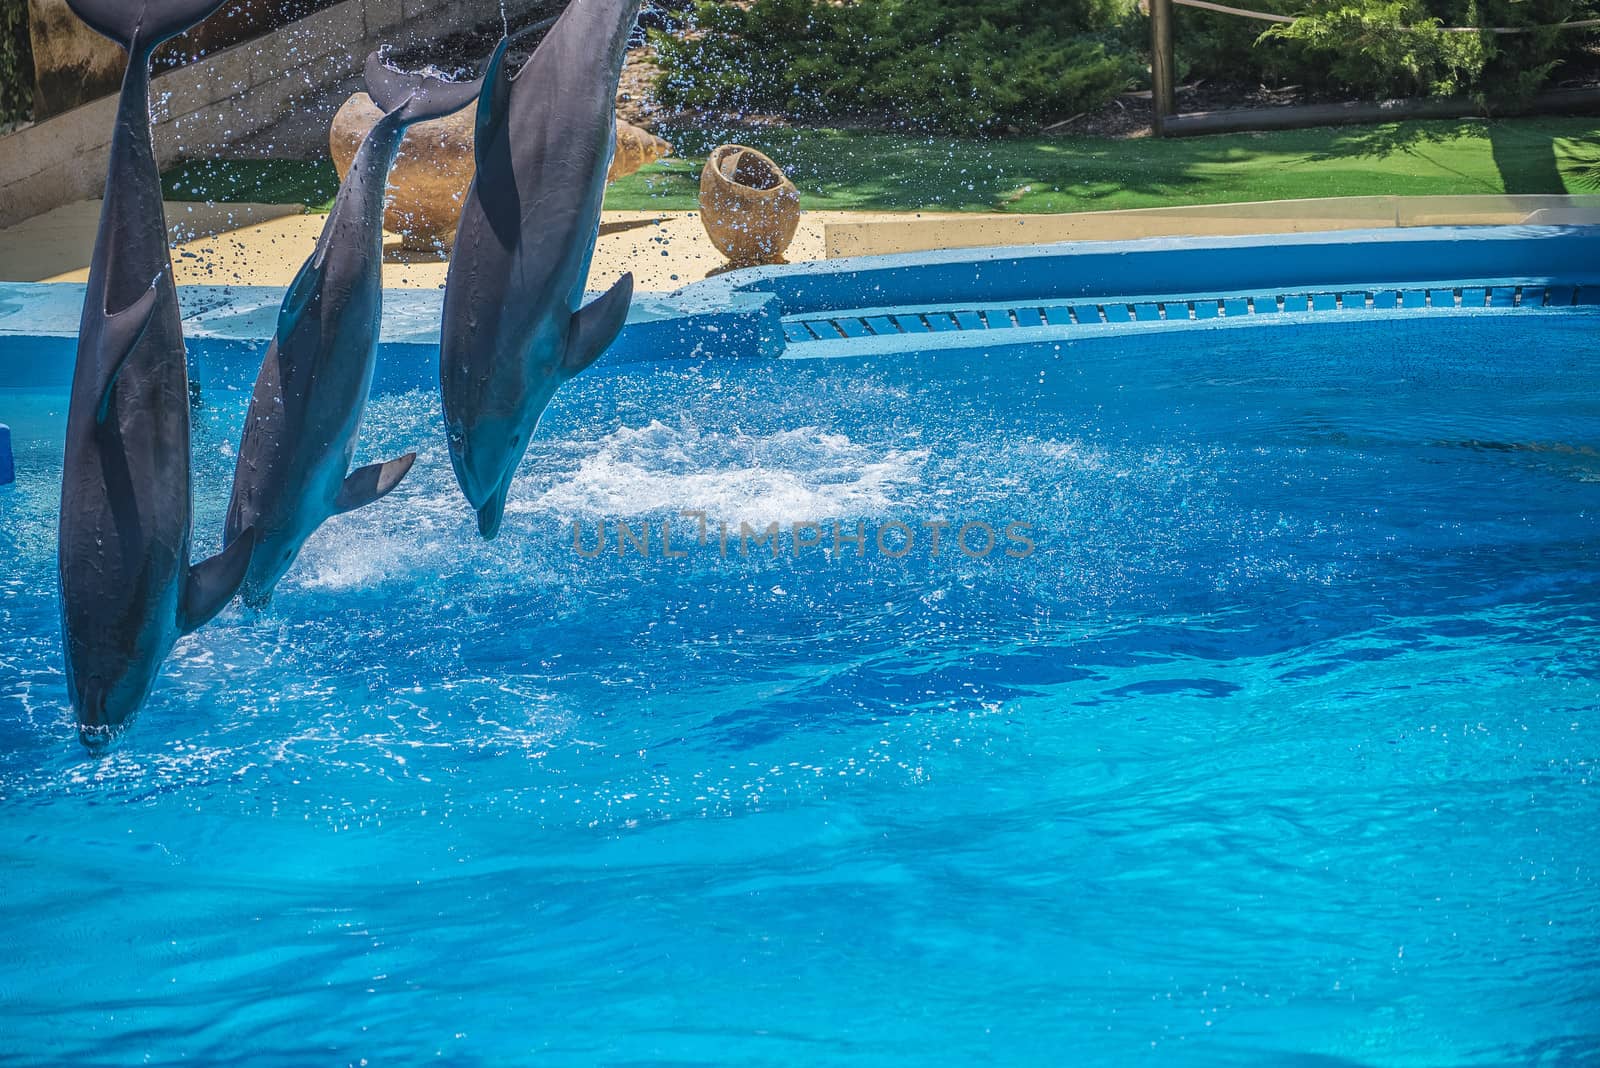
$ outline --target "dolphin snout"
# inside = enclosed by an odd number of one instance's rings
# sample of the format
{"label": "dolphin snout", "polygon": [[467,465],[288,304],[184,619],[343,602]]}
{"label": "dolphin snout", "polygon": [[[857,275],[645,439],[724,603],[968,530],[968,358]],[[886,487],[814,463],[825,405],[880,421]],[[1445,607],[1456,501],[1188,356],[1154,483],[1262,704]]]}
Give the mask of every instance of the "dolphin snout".
{"label": "dolphin snout", "polygon": [[108,755],[118,744],[126,732],[126,725],[117,727],[79,726],[79,741],[90,755],[97,758]]}
{"label": "dolphin snout", "polygon": [[470,436],[453,427],[449,435],[450,455],[457,482],[477,515],[480,534],[486,539],[492,539],[499,531],[506,499],[524,439],[520,433],[513,433],[502,442],[505,433],[498,427],[479,427]]}
{"label": "dolphin snout", "polygon": [[486,540],[492,540],[498,533],[503,517],[506,499],[511,479],[509,475],[493,493],[487,502],[477,509],[477,516],[480,535]]}
{"label": "dolphin snout", "polygon": [[116,747],[131,725],[136,715],[137,703],[130,708],[119,708],[112,692],[96,687],[81,689],[76,696],[79,741],[92,756],[98,757],[106,755]]}

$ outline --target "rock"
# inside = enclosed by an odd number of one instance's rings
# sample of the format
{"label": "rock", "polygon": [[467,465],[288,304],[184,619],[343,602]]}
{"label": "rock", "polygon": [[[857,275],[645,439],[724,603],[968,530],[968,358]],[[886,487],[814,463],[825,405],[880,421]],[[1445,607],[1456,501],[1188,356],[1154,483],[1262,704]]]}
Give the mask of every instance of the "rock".
{"label": "rock", "polygon": [[722,145],[712,153],[702,173],[700,193],[701,220],[713,244],[736,266],[778,263],[793,240],[800,220],[800,194],[774,161],[757,150],[739,145]]}
{"label": "rock", "polygon": [[126,63],[125,54],[120,46],[92,30],[72,13],[64,0],[29,0],[29,33],[35,72],[35,120],[41,120],[119,90]]}
{"label": "rock", "polygon": [[[391,173],[385,216],[385,228],[400,235],[407,250],[442,250],[453,242],[461,207],[475,171],[474,150],[475,108],[469,107],[450,116],[413,125],[407,132]],[[351,96],[335,115],[330,131],[330,150],[341,181],[347,173],[362,139],[383,113],[364,92]],[[671,145],[643,130],[619,121],[616,153],[608,180],[622,177],[670,153]]]}
{"label": "rock", "polygon": [[633,174],[646,165],[671,154],[671,145],[664,140],[619,118],[617,124],[615,153],[607,177],[608,182]]}
{"label": "rock", "polygon": [[[125,56],[120,46],[95,32],[73,14],[64,0],[28,0],[30,42],[34,59],[35,87],[35,118],[41,120],[118,91],[125,66]],[[154,59],[157,73],[240,42],[256,38],[318,9],[318,0],[233,0],[188,32],[160,46]]]}

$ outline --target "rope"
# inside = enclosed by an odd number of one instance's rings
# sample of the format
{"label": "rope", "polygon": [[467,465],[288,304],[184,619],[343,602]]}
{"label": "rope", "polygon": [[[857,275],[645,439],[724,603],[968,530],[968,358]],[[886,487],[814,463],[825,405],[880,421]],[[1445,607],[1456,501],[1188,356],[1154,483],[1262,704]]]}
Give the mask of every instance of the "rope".
{"label": "rope", "polygon": [[1245,10],[1202,0],[1172,0],[1173,3],[1239,17],[1251,18],[1263,21],[1288,24],[1297,21],[1297,17]]}
{"label": "rope", "polygon": [[[1567,22],[1541,27],[1440,27],[1441,32],[1456,33],[1487,33],[1501,35],[1518,35],[1548,29],[1559,31],[1600,27],[1600,19]],[[1291,24],[1298,21],[1297,17],[1242,9],[1204,0],[1169,0],[1174,4],[1216,12],[1222,14],[1282,24]],[[1141,0],[1141,7],[1148,10],[1146,3]]]}

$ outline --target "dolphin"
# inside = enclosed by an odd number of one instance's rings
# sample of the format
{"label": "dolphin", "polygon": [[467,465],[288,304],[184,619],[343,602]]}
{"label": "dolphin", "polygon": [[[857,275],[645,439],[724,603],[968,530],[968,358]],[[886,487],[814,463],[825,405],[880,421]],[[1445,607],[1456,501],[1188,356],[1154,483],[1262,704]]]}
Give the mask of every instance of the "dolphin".
{"label": "dolphin", "polygon": [[539,418],[560,385],[592,364],[614,340],[626,321],[633,290],[632,274],[625,275],[605,294],[579,311],[596,241],[607,172],[615,144],[615,94],[627,44],[642,0],[572,0],[530,59],[513,75],[505,69],[510,40],[502,40],[488,66],[476,119],[476,172],[464,204],[445,287],[440,358],[441,391],[451,461],[460,487],[477,513],[480,535],[491,540],[499,530],[509,486]]}
{"label": "dolphin", "polygon": [[254,534],[198,565],[190,566],[191,513],[189,381],[157,168],[151,141],[148,98],[150,54],[159,44],[202,21],[225,0],[68,0],[70,8],[95,30],[121,43],[129,57],[109,150],[110,164],[81,321],[67,423],[59,530],[58,574],[67,684],[83,744],[96,754],[109,748],[132,723],[174,641],[208,621],[230,600],[244,575]]}
{"label": "dolphin", "polygon": [[409,125],[462,110],[478,97],[481,81],[457,83],[390,70],[376,51],[365,64],[368,92],[385,113],[366,135],[342,184],[314,252],[291,284],[256,382],[241,441],[224,532],[224,546],[230,546],[253,527],[257,538],[241,594],[248,605],[263,606],[309,536],[328,518],[375,501],[390,492],[413,466],[415,453],[348,473],[374,370],[382,313],[382,226],[387,178]]}

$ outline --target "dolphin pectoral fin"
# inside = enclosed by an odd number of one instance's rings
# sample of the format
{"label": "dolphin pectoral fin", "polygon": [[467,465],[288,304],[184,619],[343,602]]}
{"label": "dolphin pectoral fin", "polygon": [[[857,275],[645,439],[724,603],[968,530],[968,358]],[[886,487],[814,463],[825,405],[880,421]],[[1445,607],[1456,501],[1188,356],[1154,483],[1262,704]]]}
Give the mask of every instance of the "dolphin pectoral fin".
{"label": "dolphin pectoral fin", "polygon": [[562,373],[570,378],[591,365],[613,343],[625,324],[630,307],[634,284],[631,272],[626,274],[606,293],[574,314],[562,363]]}
{"label": "dolphin pectoral fin", "polygon": [[190,633],[211,620],[234,596],[246,575],[256,543],[256,528],[247,529],[221,552],[189,568],[181,599],[179,624],[184,634]]}
{"label": "dolphin pectoral fin", "polygon": [[395,488],[410,470],[416,458],[417,453],[413,452],[385,463],[369,465],[352,472],[344,481],[335,502],[335,514],[343,514],[379,500]]}
{"label": "dolphin pectoral fin", "polygon": [[321,238],[312,256],[305,261],[289,286],[279,312],[276,337],[282,342],[292,333],[320,288],[322,262],[325,251]]}
{"label": "dolphin pectoral fin", "polygon": [[477,512],[478,526],[481,537],[487,540],[493,540],[499,531],[503,518],[505,503],[513,476],[508,474],[485,504]]}
{"label": "dolphin pectoral fin", "polygon": [[130,306],[119,312],[107,316],[101,329],[99,345],[102,352],[113,354],[110,363],[111,369],[103,386],[95,417],[96,424],[103,424],[109,414],[111,396],[129,357],[142,338],[154,316],[158,295],[159,277],[144,294]]}
{"label": "dolphin pectoral fin", "polygon": [[505,120],[508,110],[512,76],[504,70],[505,60],[512,41],[511,37],[502,37],[489,61],[483,77],[476,115],[474,148],[476,164],[480,170],[484,167],[488,146]]}

